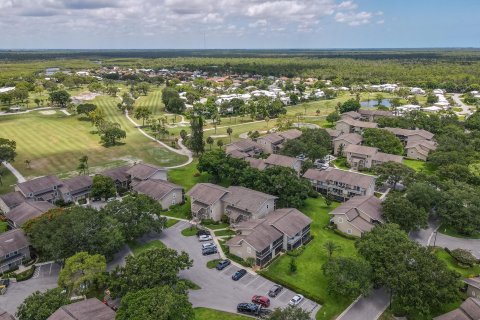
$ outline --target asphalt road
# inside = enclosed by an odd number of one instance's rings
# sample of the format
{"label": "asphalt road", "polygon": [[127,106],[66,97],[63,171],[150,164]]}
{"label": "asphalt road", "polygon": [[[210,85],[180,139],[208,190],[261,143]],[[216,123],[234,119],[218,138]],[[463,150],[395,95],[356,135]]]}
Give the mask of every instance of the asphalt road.
{"label": "asphalt road", "polygon": [[[185,222],[180,222],[172,227],[167,229],[159,235],[154,236],[150,239],[158,239],[171,248],[181,251],[187,252],[194,261],[193,267],[187,270],[182,271],[180,275],[181,277],[192,281],[202,288],[199,290],[190,290],[189,297],[194,307],[203,307],[212,308],[229,312],[236,312],[236,307],[238,303],[245,302],[250,302],[253,295],[266,295],[274,283],[256,274],[249,273],[237,282],[231,280],[231,276],[240,268],[232,265],[221,271],[214,269],[208,269],[205,264],[210,260],[221,258],[217,254],[204,257],[201,252],[201,244],[195,236],[189,237],[182,236],[180,232],[189,225]],[[295,293],[285,288],[276,298],[272,298],[270,309],[278,308],[282,308],[286,306]],[[311,300],[305,299],[299,306],[311,313],[313,320],[321,306]]]}
{"label": "asphalt road", "polygon": [[11,283],[7,290],[6,294],[0,296],[0,308],[3,309],[13,315],[16,313],[18,307],[27,296],[37,291],[43,292],[49,289],[57,287],[57,278],[61,267],[57,264],[48,264],[37,267],[33,276],[31,279],[21,282],[15,283]]}
{"label": "asphalt road", "polygon": [[374,291],[367,297],[362,297],[355,302],[338,317],[337,320],[362,320],[377,319],[385,310],[388,306],[389,302],[389,296],[385,289],[379,289]]}

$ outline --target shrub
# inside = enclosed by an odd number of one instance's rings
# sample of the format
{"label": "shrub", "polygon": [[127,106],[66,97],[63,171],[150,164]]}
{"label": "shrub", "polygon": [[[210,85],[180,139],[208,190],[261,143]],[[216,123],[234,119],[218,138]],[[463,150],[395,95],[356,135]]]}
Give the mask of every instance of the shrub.
{"label": "shrub", "polygon": [[478,259],[474,256],[473,256],[471,252],[463,249],[457,249],[449,251],[449,253],[459,264],[464,265],[471,267],[478,263]]}
{"label": "shrub", "polygon": [[305,246],[301,246],[293,250],[287,251],[287,255],[294,257],[298,257],[299,256],[304,252],[305,248]]}

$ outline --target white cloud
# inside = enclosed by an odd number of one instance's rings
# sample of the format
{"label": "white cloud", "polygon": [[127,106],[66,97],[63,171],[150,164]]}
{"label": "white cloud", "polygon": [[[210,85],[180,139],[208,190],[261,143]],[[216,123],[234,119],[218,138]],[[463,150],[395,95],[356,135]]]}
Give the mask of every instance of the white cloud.
{"label": "white cloud", "polygon": [[[378,16],[383,14],[384,13],[380,12],[375,13],[362,11],[360,12],[337,12],[335,16],[335,20],[340,23],[344,23],[349,25],[352,26],[358,26],[367,24],[371,23],[371,21],[374,16]],[[381,21],[383,20],[378,20]]]}
{"label": "white cloud", "polygon": [[358,5],[354,0],[152,0],[0,0],[0,29],[6,33],[28,36],[33,38],[37,36],[48,37],[59,33],[75,37],[79,35],[85,36],[100,35],[104,38],[132,35],[152,37],[156,34],[177,37],[183,34],[215,30],[216,35],[227,34],[235,34],[239,35],[250,34],[255,36],[259,33],[267,31],[280,34],[316,32],[321,29],[324,21],[328,19],[354,26],[370,23],[379,12],[356,12]]}

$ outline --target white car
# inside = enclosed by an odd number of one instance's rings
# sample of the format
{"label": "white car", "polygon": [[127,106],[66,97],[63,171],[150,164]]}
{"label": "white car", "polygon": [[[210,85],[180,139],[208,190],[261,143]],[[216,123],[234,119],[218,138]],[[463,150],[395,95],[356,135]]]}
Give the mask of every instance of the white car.
{"label": "white car", "polygon": [[297,294],[289,301],[288,305],[292,306],[296,306],[300,304],[300,301],[301,303],[304,299],[304,296],[299,294]]}
{"label": "white car", "polygon": [[210,243],[206,243],[202,244],[202,250],[210,247],[216,247],[216,245],[212,242],[208,242]]}
{"label": "white car", "polygon": [[205,241],[211,241],[213,239],[211,235],[200,235],[198,238],[198,240],[202,242]]}

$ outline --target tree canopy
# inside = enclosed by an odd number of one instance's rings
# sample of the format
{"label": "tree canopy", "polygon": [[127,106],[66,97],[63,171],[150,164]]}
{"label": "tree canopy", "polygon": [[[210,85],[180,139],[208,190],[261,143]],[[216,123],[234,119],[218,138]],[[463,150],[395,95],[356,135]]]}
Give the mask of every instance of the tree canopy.
{"label": "tree canopy", "polygon": [[388,224],[380,226],[376,226],[371,232],[365,234],[357,243],[358,251],[370,264],[374,271],[373,275],[374,283],[386,287],[391,293],[393,307],[396,312],[410,316],[419,315],[425,317],[430,317],[433,310],[453,301],[459,296],[459,275],[452,271],[427,248],[422,247],[408,238],[407,234],[394,224]]}
{"label": "tree canopy", "polygon": [[163,247],[161,248],[156,248],[145,251],[135,256],[127,256],[125,266],[118,267],[113,273],[113,277],[111,285],[112,293],[116,296],[122,296],[129,292],[162,286],[167,286],[174,287],[179,281],[178,273],[182,270],[192,267],[193,262],[185,252],[178,253],[176,250]]}
{"label": "tree canopy", "polygon": [[293,157],[297,157],[298,155],[302,154],[309,158],[310,160],[314,161],[322,158],[329,154],[331,150],[331,141],[330,137],[327,132],[323,129],[305,129],[300,137],[296,139],[291,139],[284,143],[284,146],[281,151],[281,154]]}
{"label": "tree canopy", "polygon": [[170,320],[174,319],[191,320],[195,319],[195,315],[191,303],[189,302],[187,293],[185,289],[178,286],[174,287],[164,286],[157,286],[159,287],[150,288],[127,293],[122,299],[120,307],[116,315],[116,320],[144,319],[142,320]]}
{"label": "tree canopy", "polygon": [[6,162],[13,162],[17,154],[16,151],[16,141],[3,138],[0,138],[0,163],[5,161]]}
{"label": "tree canopy", "polygon": [[31,220],[24,225],[24,228],[31,241],[31,245],[46,259],[59,260],[65,259],[72,256],[79,251],[84,251],[90,254],[101,254],[110,259],[119,250],[124,243],[121,226],[114,218],[108,216],[103,210],[98,211],[92,208],[76,206],[66,209],[55,209],[35,219]]}
{"label": "tree canopy", "polygon": [[371,280],[371,275],[372,271],[370,265],[363,260],[355,258],[345,257],[336,257],[328,260],[322,267],[323,272],[328,281],[328,294],[345,297],[354,298],[360,295],[367,295],[370,291],[372,287]]}
{"label": "tree canopy", "polygon": [[162,208],[159,202],[145,195],[139,194],[133,194],[122,197],[122,201],[113,201],[107,204],[103,209],[106,214],[118,221],[123,232],[123,236],[127,241],[131,241],[151,231],[161,232],[165,225],[166,218],[161,217],[162,212]]}
{"label": "tree canopy", "polygon": [[19,320],[44,320],[51,316],[58,308],[71,302],[68,295],[62,292],[63,288],[54,288],[56,289],[51,289],[44,292],[37,291],[32,294],[26,298],[18,308],[16,314]]}
{"label": "tree canopy", "polygon": [[423,207],[418,207],[407,199],[403,194],[392,192],[388,195],[386,200],[382,202],[382,216],[388,223],[397,223],[405,232],[415,231],[427,227],[428,213]]}
{"label": "tree canopy", "polygon": [[382,152],[390,154],[400,155],[404,155],[404,148],[402,143],[399,138],[392,133],[384,129],[372,128],[366,128],[363,133],[363,145],[378,148]]}

